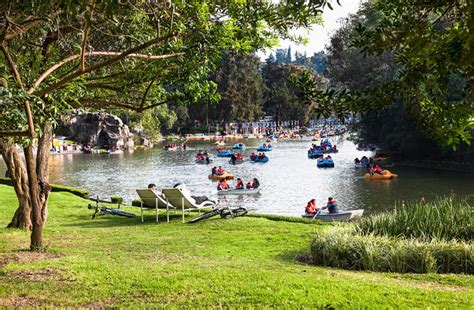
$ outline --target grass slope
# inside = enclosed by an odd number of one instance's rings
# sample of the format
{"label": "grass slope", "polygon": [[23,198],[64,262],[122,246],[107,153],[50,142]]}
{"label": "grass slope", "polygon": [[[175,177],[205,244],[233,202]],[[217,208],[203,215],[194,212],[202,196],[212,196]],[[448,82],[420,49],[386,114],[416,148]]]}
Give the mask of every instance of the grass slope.
{"label": "grass slope", "polygon": [[454,275],[407,275],[348,271],[300,264],[295,259],[295,255],[309,250],[312,236],[326,229],[328,225],[312,225],[254,217],[239,218],[232,220],[208,220],[194,225],[182,224],[177,217],[170,223],[162,222],[156,225],[152,211],[143,224],[139,218],[131,219],[108,216],[92,220],[86,207],[87,201],[68,193],[51,193],[50,214],[45,231],[45,241],[51,244],[49,253],[61,253],[52,259],[32,259],[36,257],[20,251],[28,248],[29,233],[5,228],[17,205],[12,187],[0,186],[0,306],[115,306],[158,307],[166,305],[196,307],[259,307],[266,306],[299,307],[374,308],[399,307],[474,308],[474,281],[472,276]]}

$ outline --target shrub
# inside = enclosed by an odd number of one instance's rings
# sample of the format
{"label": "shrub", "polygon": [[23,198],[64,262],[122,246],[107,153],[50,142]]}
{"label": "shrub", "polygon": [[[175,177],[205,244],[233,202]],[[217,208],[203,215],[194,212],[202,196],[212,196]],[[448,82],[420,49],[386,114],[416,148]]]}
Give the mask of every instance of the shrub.
{"label": "shrub", "polygon": [[[88,199],[90,197],[90,193],[86,190],[65,186],[55,184],[51,184],[52,190],[52,192],[68,192],[80,197]],[[9,178],[0,178],[0,184],[11,186],[13,185],[11,179]]]}
{"label": "shrub", "polygon": [[119,196],[111,196],[111,202],[115,204],[121,204],[119,205],[123,204],[123,200],[124,201],[123,197]]}
{"label": "shrub", "polygon": [[141,205],[141,200],[139,199],[133,199],[131,205],[133,206],[140,207]]}
{"label": "shrub", "polygon": [[472,240],[474,236],[474,213],[472,207],[467,199],[459,199],[455,196],[441,198],[429,203],[414,202],[398,208],[391,212],[387,212],[371,216],[362,219],[357,224],[357,232],[361,234],[373,234],[381,236],[399,236],[417,238],[429,241],[434,239],[441,240],[449,240],[453,239],[466,240]]}
{"label": "shrub", "polygon": [[474,274],[474,261],[473,248],[471,243],[451,241],[438,241],[434,240],[427,242],[411,239],[399,239],[392,237],[357,234],[354,228],[348,229],[331,229],[315,237],[312,243],[311,248],[314,264],[354,270],[368,270],[381,272],[418,273],[459,273]]}

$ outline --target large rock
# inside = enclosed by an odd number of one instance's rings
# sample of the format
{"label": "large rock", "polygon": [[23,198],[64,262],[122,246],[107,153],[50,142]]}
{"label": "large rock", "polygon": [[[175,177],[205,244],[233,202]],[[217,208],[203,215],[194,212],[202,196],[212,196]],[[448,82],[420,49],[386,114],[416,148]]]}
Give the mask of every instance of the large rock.
{"label": "large rock", "polygon": [[117,147],[122,148],[134,148],[133,136],[126,124],[125,126],[120,118],[112,114],[101,112],[81,112],[72,114],[67,118],[56,132],[58,134],[66,136],[77,143],[88,145],[92,147],[107,148]]}

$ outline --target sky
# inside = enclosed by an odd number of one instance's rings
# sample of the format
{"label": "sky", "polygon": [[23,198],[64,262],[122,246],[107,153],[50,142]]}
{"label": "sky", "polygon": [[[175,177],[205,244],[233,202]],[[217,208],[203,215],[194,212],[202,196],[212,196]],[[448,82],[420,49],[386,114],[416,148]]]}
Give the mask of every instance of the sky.
{"label": "sky", "polygon": [[[340,27],[338,20],[356,12],[360,4],[364,0],[340,0],[341,6],[337,5],[336,1],[332,1],[333,7],[333,11],[326,7],[323,13],[323,25],[319,26],[313,26],[312,30],[302,29],[298,30],[297,34],[304,34],[309,40],[308,45],[297,45],[293,42],[286,40],[282,40],[279,47],[276,47],[272,50],[279,48],[287,48],[291,45],[293,56],[296,50],[303,53],[306,52],[308,57],[319,51],[324,50],[325,45],[329,44],[329,40],[332,33]],[[273,51],[268,49],[267,51],[258,53],[261,58],[265,58]]]}

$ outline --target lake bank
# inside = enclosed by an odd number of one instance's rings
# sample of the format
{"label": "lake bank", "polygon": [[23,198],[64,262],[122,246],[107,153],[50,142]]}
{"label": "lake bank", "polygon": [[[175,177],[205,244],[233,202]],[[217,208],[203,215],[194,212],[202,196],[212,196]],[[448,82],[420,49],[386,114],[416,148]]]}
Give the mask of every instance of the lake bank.
{"label": "lake bank", "polygon": [[39,261],[17,250],[28,249],[28,232],[4,229],[17,206],[13,188],[0,185],[0,227],[1,241],[0,306],[17,306],[122,307],[126,306],[145,307],[162,307],[168,305],[180,307],[309,307],[364,308],[409,307],[415,304],[419,307],[450,308],[468,308],[474,305],[473,277],[460,275],[426,275],[355,272],[306,265],[296,262],[296,254],[308,251],[312,237],[326,229],[327,225],[312,225],[247,217],[230,220],[210,220],[194,225],[182,224],[178,218],[169,223],[155,224],[151,212],[142,225],[139,218],[127,219],[108,216],[91,221],[91,212],[86,207],[88,201],[65,193],[51,193],[50,215],[45,228],[45,242],[50,244],[49,255],[43,255]]}

